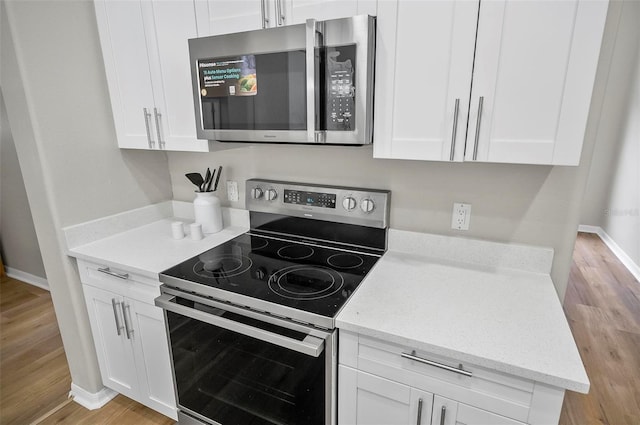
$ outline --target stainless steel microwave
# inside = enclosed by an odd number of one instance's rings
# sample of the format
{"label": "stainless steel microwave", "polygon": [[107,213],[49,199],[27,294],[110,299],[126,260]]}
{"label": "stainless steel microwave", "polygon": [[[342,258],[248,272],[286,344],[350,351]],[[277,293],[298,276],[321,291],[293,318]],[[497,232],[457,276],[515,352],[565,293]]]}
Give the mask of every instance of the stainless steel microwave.
{"label": "stainless steel microwave", "polygon": [[193,39],[189,40],[190,61],[198,138],[217,141],[362,145],[372,143],[375,39],[375,17],[362,15],[349,18],[323,21],[309,20],[304,24]]}

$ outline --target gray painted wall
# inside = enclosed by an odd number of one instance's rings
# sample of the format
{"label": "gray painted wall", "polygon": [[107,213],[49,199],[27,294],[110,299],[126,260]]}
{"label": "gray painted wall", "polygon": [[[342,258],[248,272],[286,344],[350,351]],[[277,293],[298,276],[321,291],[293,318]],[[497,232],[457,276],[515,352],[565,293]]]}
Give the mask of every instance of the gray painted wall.
{"label": "gray painted wall", "polygon": [[172,198],[166,156],[160,152],[138,152],[121,150],[117,147],[93,5],[91,1],[11,1],[0,1],[1,35],[0,82],[30,205],[54,305],[74,385],[93,393],[102,387],[81,287],[75,262],[64,254],[63,227]]}
{"label": "gray painted wall", "polygon": [[0,91],[0,252],[5,265],[10,268],[46,279],[46,275],[35,230],[22,175],[19,164],[14,141],[11,133],[1,89]]}
{"label": "gray painted wall", "polygon": [[581,223],[601,227],[620,246],[636,265],[640,265],[640,25],[640,2],[625,2],[608,79],[606,96],[591,167],[581,215]]}

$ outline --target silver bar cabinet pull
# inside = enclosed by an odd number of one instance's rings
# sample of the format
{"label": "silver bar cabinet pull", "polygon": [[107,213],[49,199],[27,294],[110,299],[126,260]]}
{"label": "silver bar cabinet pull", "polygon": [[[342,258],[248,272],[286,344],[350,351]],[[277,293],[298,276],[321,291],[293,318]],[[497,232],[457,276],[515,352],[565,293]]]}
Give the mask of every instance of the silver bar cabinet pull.
{"label": "silver bar cabinet pull", "polygon": [[452,134],[450,154],[450,161],[453,161],[454,157],[456,137],[457,133],[457,129],[459,110],[459,106],[460,100],[458,97],[455,101],[454,116]]}
{"label": "silver bar cabinet pull", "polygon": [[115,320],[117,332],[117,335],[120,336],[121,332],[124,327],[121,323],[117,312],[117,307],[120,303],[114,298],[112,298],[112,303]]}
{"label": "silver bar cabinet pull", "polygon": [[423,403],[423,399],[419,397],[418,404],[417,421],[417,425],[421,425],[421,420]]}
{"label": "silver bar cabinet pull", "polygon": [[444,425],[445,424],[446,410],[446,406],[442,406],[441,412],[440,425]]}
{"label": "silver bar cabinet pull", "polygon": [[98,268],[97,270],[100,272],[119,278],[125,280],[123,279],[128,279],[129,276],[128,273],[116,273],[118,272],[111,271],[109,267],[104,267],[106,268]]}
{"label": "silver bar cabinet pull", "polygon": [[123,302],[121,305],[125,324],[127,339],[131,339],[131,335],[133,334],[133,329],[130,322],[131,322],[130,315],[130,305]]}
{"label": "silver bar cabinet pull", "polygon": [[269,20],[268,19],[266,15],[266,6],[265,4],[266,0],[261,0],[261,11],[262,23],[262,27],[263,29],[267,28]]}
{"label": "silver bar cabinet pull", "polygon": [[415,350],[410,353],[412,354],[405,353],[401,353],[401,357],[407,358],[407,359],[439,368],[456,373],[469,377],[472,377],[472,372],[463,369],[462,364],[457,368],[422,358],[415,355],[416,354]]}
{"label": "silver bar cabinet pull", "polygon": [[477,160],[477,154],[480,132],[480,128],[482,116],[483,107],[483,103],[484,97],[480,95],[479,101],[477,119],[475,137],[475,141],[474,145],[473,156],[472,158],[474,161]]}
{"label": "silver bar cabinet pull", "polygon": [[158,139],[159,149],[164,149],[165,147],[165,142],[163,141],[161,136],[160,119],[162,116],[162,114],[158,112],[157,108],[154,107],[154,114],[157,133]]}
{"label": "silver bar cabinet pull", "polygon": [[149,120],[151,116],[152,115],[148,112],[147,108],[143,108],[145,124],[148,142],[149,148],[152,149],[154,148],[155,142],[152,140],[151,135]]}
{"label": "silver bar cabinet pull", "polygon": [[282,4],[282,0],[276,0],[276,10],[278,21],[278,25],[281,26],[283,25],[285,20],[285,16],[283,12]]}

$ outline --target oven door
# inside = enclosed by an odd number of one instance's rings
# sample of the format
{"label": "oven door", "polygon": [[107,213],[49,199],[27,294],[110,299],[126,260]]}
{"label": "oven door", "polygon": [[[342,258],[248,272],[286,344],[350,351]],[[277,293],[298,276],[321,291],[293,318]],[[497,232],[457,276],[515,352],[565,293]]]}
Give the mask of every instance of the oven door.
{"label": "oven door", "polygon": [[178,406],[181,412],[180,423],[197,423],[193,418],[206,423],[223,424],[333,424],[334,397],[332,393],[335,366],[333,334],[293,323],[212,300],[163,288],[163,295],[156,299],[155,304],[164,309],[168,331]]}

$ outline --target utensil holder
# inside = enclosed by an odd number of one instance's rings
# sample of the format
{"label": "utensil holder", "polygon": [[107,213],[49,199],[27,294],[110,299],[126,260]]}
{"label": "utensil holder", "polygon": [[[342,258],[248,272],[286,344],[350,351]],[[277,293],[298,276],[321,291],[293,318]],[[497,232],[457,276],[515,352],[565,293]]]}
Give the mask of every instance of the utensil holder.
{"label": "utensil holder", "polygon": [[196,196],[194,203],[195,222],[202,225],[202,230],[204,234],[210,234],[219,232],[223,227],[221,208],[221,204],[219,198],[212,192],[196,192]]}

